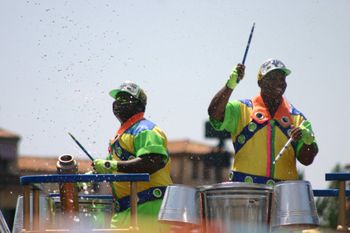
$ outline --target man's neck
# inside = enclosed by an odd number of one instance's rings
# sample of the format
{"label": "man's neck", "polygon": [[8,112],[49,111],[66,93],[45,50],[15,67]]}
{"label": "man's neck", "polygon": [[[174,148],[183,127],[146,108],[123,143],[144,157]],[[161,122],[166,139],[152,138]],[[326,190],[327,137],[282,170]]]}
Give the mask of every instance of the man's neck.
{"label": "man's neck", "polygon": [[268,96],[261,94],[263,100],[265,105],[267,108],[272,118],[274,117],[275,113],[276,113],[278,108],[282,101],[282,97],[278,98],[272,98]]}
{"label": "man's neck", "polygon": [[117,139],[129,128],[136,123],[143,119],[144,119],[144,112],[139,112],[131,117],[127,120],[123,122],[117,132],[116,137]]}
{"label": "man's neck", "polygon": [[131,122],[135,122],[136,120],[136,122],[144,118],[144,112],[139,112],[137,113],[136,113],[132,115],[126,119],[122,121],[121,122],[121,126],[125,124],[127,124]]}

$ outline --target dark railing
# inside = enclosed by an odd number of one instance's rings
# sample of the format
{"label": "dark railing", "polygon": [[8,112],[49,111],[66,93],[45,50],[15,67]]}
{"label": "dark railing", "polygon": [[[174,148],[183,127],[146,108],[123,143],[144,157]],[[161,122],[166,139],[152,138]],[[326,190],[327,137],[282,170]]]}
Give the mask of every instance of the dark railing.
{"label": "dark railing", "polygon": [[146,173],[135,173],[131,174],[76,174],[58,174],[42,175],[38,175],[24,176],[20,177],[20,185],[26,185],[40,183],[60,183],[81,182],[91,182],[93,181],[98,182],[109,181],[107,182],[115,181],[122,182],[145,181],[149,181],[149,175]]}
{"label": "dark railing", "polygon": [[[339,194],[339,190],[337,189],[313,189],[313,193],[315,197],[337,197]],[[346,190],[346,196],[350,196],[350,190]]]}
{"label": "dark railing", "polygon": [[338,173],[326,173],[325,176],[325,180],[328,181],[338,181],[339,185],[338,189],[315,189],[313,190],[314,196],[321,197],[333,197],[338,196],[339,203],[339,207],[338,224],[340,225],[341,229],[347,229],[346,222],[346,214],[345,216],[346,208],[346,197],[350,195],[350,190],[346,190],[346,181],[350,180],[350,173],[340,172]]}

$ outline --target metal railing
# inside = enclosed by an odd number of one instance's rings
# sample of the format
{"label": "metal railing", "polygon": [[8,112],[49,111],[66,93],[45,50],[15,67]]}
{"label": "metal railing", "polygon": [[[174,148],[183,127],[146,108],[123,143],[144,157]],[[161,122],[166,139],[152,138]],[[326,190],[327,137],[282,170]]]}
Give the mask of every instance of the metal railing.
{"label": "metal railing", "polygon": [[[41,190],[38,186],[38,184],[45,183],[65,183],[88,182],[130,182],[130,212],[131,214],[130,229],[94,229],[94,232],[131,232],[138,229],[137,224],[137,182],[150,180],[149,174],[145,173],[134,173],[132,174],[110,174],[106,175],[98,174],[63,174],[41,175],[24,176],[20,177],[20,184],[23,185],[23,232],[31,233],[40,232],[39,225],[40,227],[40,219],[39,212],[40,208],[39,203],[40,192]],[[32,226],[30,223],[31,217],[32,215]],[[31,195],[33,201],[31,204]],[[62,232],[57,229],[56,232]],[[62,230],[62,231],[67,232],[67,230]]]}
{"label": "metal railing", "polygon": [[0,232],[3,233],[10,233],[10,231],[8,227],[5,219],[1,211],[1,208],[0,211]]}
{"label": "metal railing", "polygon": [[339,225],[341,229],[347,229],[346,222],[346,197],[350,196],[350,190],[346,190],[346,181],[350,180],[350,173],[340,172],[336,173],[326,173],[325,176],[325,180],[328,181],[338,181],[339,185],[338,189],[315,189],[313,190],[314,196],[321,197],[334,197],[338,196],[339,205],[338,224]]}

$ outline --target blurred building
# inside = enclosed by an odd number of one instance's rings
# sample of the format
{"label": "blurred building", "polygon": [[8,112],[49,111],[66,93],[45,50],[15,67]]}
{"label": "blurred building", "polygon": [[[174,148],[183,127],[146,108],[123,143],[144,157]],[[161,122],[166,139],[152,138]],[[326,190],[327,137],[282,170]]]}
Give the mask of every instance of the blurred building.
{"label": "blurred building", "polygon": [[178,141],[170,141],[168,144],[168,148],[172,163],[171,175],[174,183],[194,186],[217,183],[227,181],[229,172],[231,155],[228,151],[222,150],[217,147],[195,142],[190,140],[180,140]]}
{"label": "blurred building", "polygon": [[6,131],[0,128],[0,208],[2,211],[4,216],[6,220],[12,221],[18,193],[21,193],[21,188],[19,185],[19,179],[17,163],[18,155],[18,143],[20,140],[19,136],[9,131]]}
{"label": "blurred building", "polygon": [[[205,144],[196,142],[189,140],[180,140],[176,141],[168,141],[168,149],[171,160],[171,175],[172,179],[175,184],[184,184],[192,186],[196,186],[206,184],[210,184],[222,182],[227,180],[229,172],[231,153],[221,150],[214,146],[210,146]],[[48,174],[53,174],[57,173],[56,163],[59,156],[42,157],[25,155],[17,157],[17,173],[21,175]],[[91,170],[91,160],[77,160],[79,171],[79,173],[84,173]]]}

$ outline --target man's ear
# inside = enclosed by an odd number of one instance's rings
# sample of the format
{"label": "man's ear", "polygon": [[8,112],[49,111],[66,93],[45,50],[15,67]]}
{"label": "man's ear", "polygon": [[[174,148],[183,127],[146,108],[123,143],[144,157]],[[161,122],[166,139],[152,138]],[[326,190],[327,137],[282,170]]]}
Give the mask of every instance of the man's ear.
{"label": "man's ear", "polygon": [[261,80],[258,80],[257,82],[259,87],[261,87]]}

